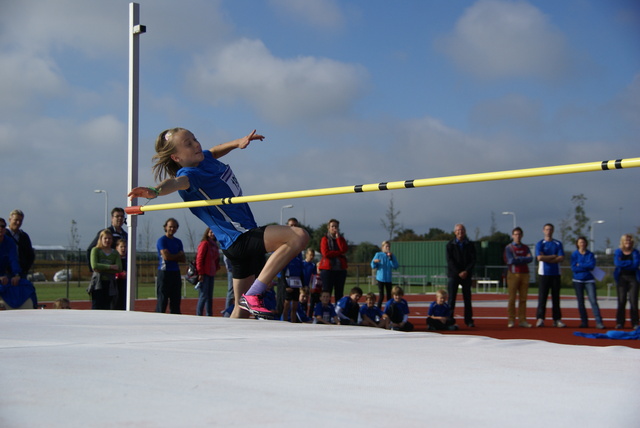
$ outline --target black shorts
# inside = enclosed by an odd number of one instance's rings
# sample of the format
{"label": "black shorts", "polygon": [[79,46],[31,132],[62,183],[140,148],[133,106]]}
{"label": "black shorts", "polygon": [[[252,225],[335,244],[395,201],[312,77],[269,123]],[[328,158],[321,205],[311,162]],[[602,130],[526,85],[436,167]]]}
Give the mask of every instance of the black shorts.
{"label": "black shorts", "polygon": [[[286,288],[285,291],[285,301],[296,301],[296,303],[299,299],[300,292],[300,288]],[[287,291],[290,290],[292,291]]]}
{"label": "black shorts", "polygon": [[224,255],[230,260],[232,267],[232,274],[234,279],[243,279],[253,275],[257,277],[263,268],[266,261],[266,249],[264,243],[264,232],[267,226],[263,226],[248,231],[239,236],[233,244],[227,250],[222,250]]}

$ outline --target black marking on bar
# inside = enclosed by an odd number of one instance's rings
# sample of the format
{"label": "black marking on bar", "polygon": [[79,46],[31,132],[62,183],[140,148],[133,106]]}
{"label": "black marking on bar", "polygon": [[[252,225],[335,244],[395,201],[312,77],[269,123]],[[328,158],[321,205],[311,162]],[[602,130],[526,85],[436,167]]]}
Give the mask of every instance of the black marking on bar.
{"label": "black marking on bar", "polygon": [[221,201],[223,205],[230,204],[232,204],[232,200],[233,198],[231,197],[229,198],[223,198]]}
{"label": "black marking on bar", "polygon": [[354,187],[354,191],[355,193],[359,193],[363,192],[363,185],[355,185]]}
{"label": "black marking on bar", "polygon": [[414,188],[414,180],[406,180],[404,184],[405,188]]}
{"label": "black marking on bar", "polygon": [[602,170],[606,170],[605,171],[609,169],[608,166],[608,161],[602,161],[601,166]]}
{"label": "black marking on bar", "polygon": [[619,159],[615,161],[615,168],[618,169],[622,169],[622,159]]}
{"label": "black marking on bar", "polygon": [[387,185],[389,183],[385,182],[383,182],[378,184],[378,189],[382,191],[383,190],[388,190]]}

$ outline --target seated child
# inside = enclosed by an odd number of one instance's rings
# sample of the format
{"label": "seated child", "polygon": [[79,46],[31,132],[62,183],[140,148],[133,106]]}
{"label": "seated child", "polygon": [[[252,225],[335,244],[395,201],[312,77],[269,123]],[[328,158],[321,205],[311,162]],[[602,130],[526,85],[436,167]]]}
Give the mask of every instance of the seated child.
{"label": "seated child", "polygon": [[408,302],[403,298],[404,292],[402,288],[398,286],[394,286],[392,289],[392,295],[393,299],[386,302],[385,306],[384,317],[389,318],[389,327],[393,330],[407,331],[405,332],[413,331],[414,327],[412,323],[408,321],[409,309]]}
{"label": "seated child", "polygon": [[436,330],[455,330],[459,329],[451,315],[450,307],[447,302],[448,293],[442,289],[436,291],[436,300],[429,305],[428,316],[426,320],[427,324],[427,330],[433,331]]}
{"label": "seated child", "polygon": [[376,295],[371,292],[366,295],[366,303],[362,305],[359,311],[359,325],[389,329],[389,318],[382,315],[384,315],[381,309],[376,306]]}
{"label": "seated child", "polygon": [[312,323],[312,318],[308,314],[308,304],[309,292],[308,287],[301,287],[299,295],[299,299],[296,312],[298,322],[305,323]]}
{"label": "seated child", "polygon": [[358,302],[363,293],[362,289],[359,287],[353,287],[350,292],[349,296],[344,296],[336,303],[336,313],[340,320],[340,325],[356,325],[358,321],[359,309]]}
{"label": "seated child", "polygon": [[340,324],[340,321],[336,314],[333,304],[330,303],[331,298],[331,294],[328,292],[322,292],[320,298],[320,302],[315,306],[314,313],[314,324],[318,323],[321,324]]}

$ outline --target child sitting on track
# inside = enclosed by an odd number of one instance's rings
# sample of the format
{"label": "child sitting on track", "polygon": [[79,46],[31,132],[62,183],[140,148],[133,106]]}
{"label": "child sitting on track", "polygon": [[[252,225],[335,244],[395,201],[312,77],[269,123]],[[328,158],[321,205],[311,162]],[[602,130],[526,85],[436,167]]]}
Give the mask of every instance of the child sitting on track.
{"label": "child sitting on track", "polygon": [[366,295],[366,303],[362,305],[359,311],[359,325],[389,329],[389,318],[385,317],[381,309],[376,304],[376,295],[371,292]]}
{"label": "child sitting on track", "polygon": [[387,301],[385,307],[384,316],[390,320],[390,328],[393,330],[407,331],[405,332],[413,331],[414,327],[412,323],[408,321],[409,311],[408,302],[403,298],[404,292],[402,288],[398,286],[394,286],[392,289],[392,300]]}
{"label": "child sitting on track", "polygon": [[458,326],[456,325],[454,320],[451,316],[451,310],[447,302],[448,293],[442,289],[436,291],[436,300],[429,305],[428,316],[426,320],[427,324],[427,330],[433,331],[436,330],[458,330]]}

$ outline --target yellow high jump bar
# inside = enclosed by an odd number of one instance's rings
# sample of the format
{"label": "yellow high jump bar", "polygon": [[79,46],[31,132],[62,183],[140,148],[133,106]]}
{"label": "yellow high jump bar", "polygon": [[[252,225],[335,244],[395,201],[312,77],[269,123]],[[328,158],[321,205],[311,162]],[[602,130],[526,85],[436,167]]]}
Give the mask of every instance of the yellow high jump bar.
{"label": "yellow high jump bar", "polygon": [[488,181],[492,181],[576,173],[613,170],[640,167],[640,158],[623,159],[584,163],[504,171],[410,180],[328,188],[245,196],[206,200],[127,207],[125,211],[130,215],[139,214],[149,211],[153,211],[244,203],[322,196],[390,190],[404,189]]}

